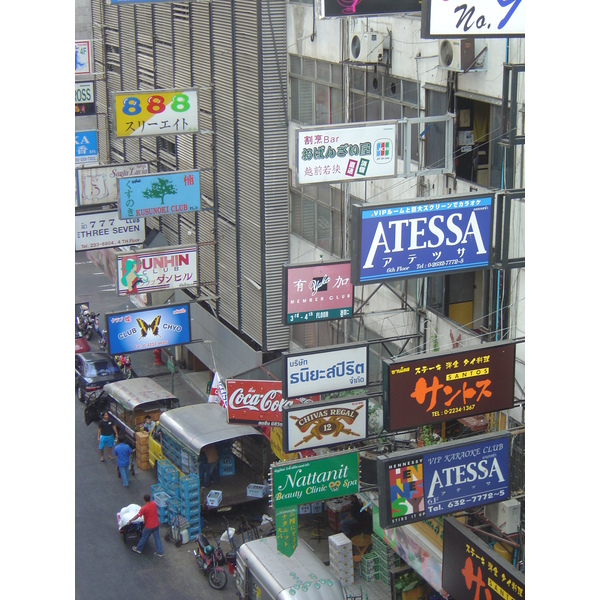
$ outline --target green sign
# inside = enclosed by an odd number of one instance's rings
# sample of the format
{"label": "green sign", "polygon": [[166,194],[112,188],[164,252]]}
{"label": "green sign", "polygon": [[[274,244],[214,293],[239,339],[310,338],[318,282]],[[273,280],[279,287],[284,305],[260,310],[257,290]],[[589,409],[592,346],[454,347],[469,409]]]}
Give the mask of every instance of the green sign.
{"label": "green sign", "polygon": [[275,522],[276,530],[277,550],[286,556],[291,557],[297,547],[298,539],[297,507],[286,507],[275,509]]}
{"label": "green sign", "polygon": [[272,466],[273,502],[274,508],[310,503],[358,493],[359,489],[359,452],[341,452],[325,456],[280,463]]}
{"label": "green sign", "polygon": [[167,366],[169,371],[173,374],[175,373],[175,364],[174,360],[172,356],[170,356],[168,357]]}

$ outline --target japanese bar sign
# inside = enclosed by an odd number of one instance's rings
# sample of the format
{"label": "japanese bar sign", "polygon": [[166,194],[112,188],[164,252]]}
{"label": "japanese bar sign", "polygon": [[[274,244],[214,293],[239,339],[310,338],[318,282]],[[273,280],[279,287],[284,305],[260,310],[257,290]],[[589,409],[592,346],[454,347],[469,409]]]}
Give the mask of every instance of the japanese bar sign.
{"label": "japanese bar sign", "polygon": [[298,537],[298,520],[297,507],[287,507],[275,509],[275,516],[276,538],[277,550],[287,557],[291,557],[297,547]]}
{"label": "japanese bar sign", "polygon": [[383,359],[383,385],[384,429],[389,432],[512,408],[514,401],[515,343],[492,343],[477,346],[467,350],[443,354],[435,352],[419,355],[406,360],[392,361],[388,359]]}
{"label": "japanese bar sign", "polygon": [[173,134],[182,134],[197,133],[199,129],[198,120],[198,106],[197,89],[173,89],[171,90],[137,91],[126,91],[114,93],[113,98],[115,121],[115,133],[117,137],[129,138]]}
{"label": "japanese bar sign", "polygon": [[75,250],[79,251],[119,246],[140,244],[145,241],[145,219],[133,219],[121,220],[116,211],[105,211],[75,214]]}
{"label": "japanese bar sign", "polygon": [[458,0],[423,0],[423,5],[421,27],[421,37],[426,38],[470,38],[481,37],[485,38],[496,37],[525,37],[525,0],[472,0],[468,3]]}
{"label": "japanese bar sign", "polygon": [[478,536],[453,517],[446,517],[444,524],[444,535],[442,581],[443,589],[457,599],[474,599],[479,597],[483,600],[523,600],[525,596],[525,575],[492,549]]}
{"label": "japanese bar sign", "polygon": [[88,39],[81,41],[75,41],[75,75],[87,75],[91,74],[91,51],[90,53],[91,43]]}
{"label": "japanese bar sign", "polygon": [[123,177],[144,175],[149,173],[149,167],[148,163],[143,163],[131,164],[127,163],[98,167],[84,167],[76,169],[78,204],[81,206],[94,205],[98,205],[118,202],[118,189],[117,184],[118,178]]}
{"label": "japanese bar sign", "polygon": [[353,310],[354,287],[350,280],[350,273],[351,265],[350,261],[291,266],[284,265],[283,270],[284,292],[284,308],[283,312],[286,324],[338,319],[352,317]]}
{"label": "japanese bar sign", "polygon": [[287,506],[294,506],[311,502],[324,501],[343,496],[358,493],[359,489],[359,452],[339,452],[309,459],[304,459],[271,465],[271,477],[273,505],[275,509]]}
{"label": "japanese bar sign", "polygon": [[343,17],[361,16],[372,15],[391,15],[396,13],[417,12],[421,12],[421,4],[422,0],[320,0],[320,18]]}
{"label": "japanese bar sign", "polygon": [[387,528],[402,525],[509,499],[510,433],[493,433],[479,436],[473,442],[455,441],[413,450],[379,456],[377,464],[377,481],[379,489],[379,505],[380,527]]}
{"label": "japanese bar sign", "polygon": [[489,267],[492,230],[492,196],[469,195],[458,197],[433,198],[424,203],[371,206],[353,205],[351,250],[352,268],[352,280],[355,285],[408,277],[418,277],[440,273],[446,274]]}
{"label": "japanese bar sign", "polygon": [[75,132],[75,164],[78,165],[91,164],[97,164],[99,156],[98,151],[98,146],[97,131],[93,130],[88,130],[84,131],[79,131]]}
{"label": "japanese bar sign", "polygon": [[283,410],[283,444],[285,452],[300,451],[318,447],[323,447],[334,444],[349,443],[367,438],[368,399],[364,398],[346,398],[346,399],[289,406],[285,406]]}
{"label": "japanese bar sign", "polygon": [[351,345],[338,346],[301,353],[283,353],[284,359],[283,394],[287,398],[291,398],[364,387],[368,385],[368,345]]}
{"label": "japanese bar sign", "polygon": [[228,423],[243,423],[267,426],[281,426],[282,418],[282,409],[287,403],[292,405],[293,401],[285,400],[282,395],[282,386],[281,381],[263,380],[247,380],[227,379],[226,383],[227,397],[227,409]]}
{"label": "japanese bar sign", "polygon": [[171,289],[198,287],[197,247],[177,246],[156,249],[151,251],[129,252],[124,252],[116,254],[117,268],[117,293],[121,296]]}
{"label": "japanese bar sign", "polygon": [[397,142],[397,122],[382,122],[378,125],[366,124],[354,124],[350,126],[333,127],[329,126],[316,129],[297,131],[298,183],[302,185],[324,182],[344,182],[396,176]]}
{"label": "japanese bar sign", "polygon": [[119,198],[119,211],[122,218],[158,216],[181,213],[199,211],[201,195],[200,188],[200,177],[199,170],[189,171],[164,172],[140,176],[119,178],[117,182]]}
{"label": "japanese bar sign", "polygon": [[130,311],[123,313],[111,313],[106,315],[107,327],[108,352],[113,355],[176,345],[188,344],[191,340],[190,313],[189,304],[174,304],[154,307],[137,311]]}

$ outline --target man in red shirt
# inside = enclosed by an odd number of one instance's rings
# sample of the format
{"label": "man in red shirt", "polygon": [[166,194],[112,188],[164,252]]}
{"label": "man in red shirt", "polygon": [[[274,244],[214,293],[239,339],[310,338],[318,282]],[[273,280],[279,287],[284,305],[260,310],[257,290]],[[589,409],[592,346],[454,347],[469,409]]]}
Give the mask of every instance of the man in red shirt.
{"label": "man in red shirt", "polygon": [[162,543],[160,538],[159,529],[160,522],[159,521],[157,507],[154,501],[152,501],[150,495],[148,494],[144,495],[145,504],[139,511],[129,522],[133,521],[140,517],[144,518],[144,529],[140,540],[136,546],[132,546],[132,550],[138,554],[142,553],[146,543],[151,534],[154,536],[156,550],[155,555],[162,557],[163,553]]}

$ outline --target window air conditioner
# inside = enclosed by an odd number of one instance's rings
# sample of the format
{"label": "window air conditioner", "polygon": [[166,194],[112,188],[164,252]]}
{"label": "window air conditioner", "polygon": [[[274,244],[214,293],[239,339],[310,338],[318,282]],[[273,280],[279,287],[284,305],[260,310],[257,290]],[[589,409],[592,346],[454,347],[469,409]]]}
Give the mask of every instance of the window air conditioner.
{"label": "window air conditioner", "polygon": [[366,63],[378,63],[383,59],[384,45],[384,38],[383,34],[376,32],[368,32],[360,34],[353,34],[350,38],[348,55],[350,61]]}

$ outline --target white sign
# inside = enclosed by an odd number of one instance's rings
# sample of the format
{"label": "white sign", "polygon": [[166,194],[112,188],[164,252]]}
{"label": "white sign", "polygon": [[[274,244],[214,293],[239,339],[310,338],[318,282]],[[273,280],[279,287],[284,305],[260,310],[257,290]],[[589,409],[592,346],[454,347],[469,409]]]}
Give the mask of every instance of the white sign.
{"label": "white sign", "polygon": [[118,192],[118,178],[129,177],[134,177],[140,175],[145,175],[149,173],[149,167],[148,163],[139,163],[135,164],[116,164],[100,167],[85,167],[76,169],[78,202],[79,205],[97,205],[111,203],[117,203],[119,199]]}
{"label": "white sign", "polygon": [[460,0],[430,0],[430,13],[429,34],[434,37],[460,37],[464,38],[475,37],[516,37],[525,35],[525,0],[472,0],[467,3]]}
{"label": "white sign", "polygon": [[291,355],[285,354],[285,365],[286,371],[285,382],[288,388],[282,391],[285,398],[291,398],[364,387],[368,384],[368,349],[366,345],[360,346],[347,346],[337,349]]}
{"label": "white sign", "polygon": [[91,74],[91,43],[88,39],[84,41],[75,41],[75,75],[82,75]]}
{"label": "white sign", "polygon": [[104,212],[75,214],[75,250],[78,251],[110,247],[140,244],[145,241],[145,220],[141,218],[122,220],[118,217],[118,211],[108,211]]}
{"label": "white sign", "polygon": [[93,82],[89,82],[75,83],[75,104],[90,103],[94,103],[94,87]]}
{"label": "white sign", "polygon": [[376,125],[360,124],[339,127],[331,126],[308,130],[298,130],[297,135],[298,173],[298,184],[303,185],[324,182],[350,181],[363,180],[385,177],[394,177],[396,173],[397,151],[397,124],[389,122]]}

